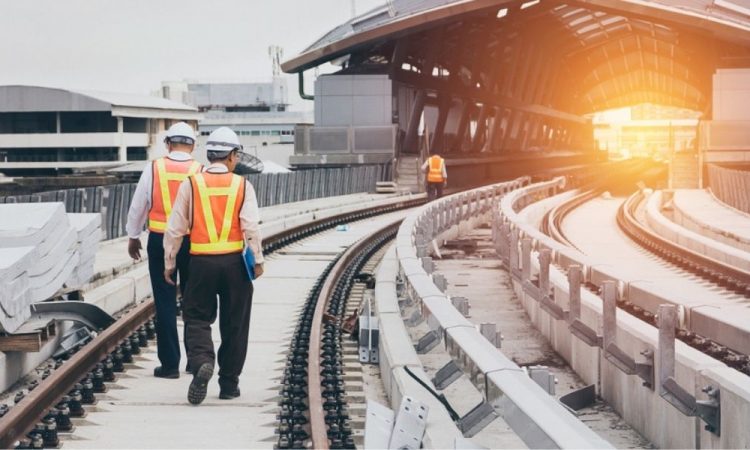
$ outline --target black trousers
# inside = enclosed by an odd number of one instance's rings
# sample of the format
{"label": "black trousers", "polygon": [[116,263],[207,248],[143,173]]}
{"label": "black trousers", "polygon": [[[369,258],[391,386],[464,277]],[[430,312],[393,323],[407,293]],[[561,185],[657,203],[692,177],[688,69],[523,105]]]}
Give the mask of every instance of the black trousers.
{"label": "black trousers", "polygon": [[183,314],[186,330],[186,343],[188,350],[188,364],[195,372],[202,364],[209,363],[213,365],[216,359],[212,337],[211,327],[217,316],[217,295],[218,297],[218,312],[221,343],[218,351],[219,381],[221,389],[230,389],[237,386],[245,361],[247,350],[253,286],[249,279],[240,252],[226,255],[192,255],[190,262],[190,278],[184,294],[184,309]]}
{"label": "black trousers", "polygon": [[428,199],[430,201],[443,196],[443,189],[444,187],[443,182],[427,182],[427,187]]}
{"label": "black trousers", "polygon": [[[164,259],[163,234],[150,231],[147,244],[147,251],[150,277],[155,304],[156,316],[157,348],[157,354],[163,368],[167,370],[178,369],[180,360],[180,348],[177,327],[176,286],[168,284],[164,278]],[[177,269],[172,279],[177,280],[178,272],[181,292],[184,292],[189,276],[189,240],[186,236],[176,258]]]}

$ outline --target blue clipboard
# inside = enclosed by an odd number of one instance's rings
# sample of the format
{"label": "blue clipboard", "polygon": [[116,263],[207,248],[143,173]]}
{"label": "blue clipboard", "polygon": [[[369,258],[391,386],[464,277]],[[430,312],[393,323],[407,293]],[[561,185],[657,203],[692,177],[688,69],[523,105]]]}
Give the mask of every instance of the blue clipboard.
{"label": "blue clipboard", "polygon": [[246,270],[250,281],[255,280],[255,257],[253,251],[247,245],[243,250],[242,255]]}

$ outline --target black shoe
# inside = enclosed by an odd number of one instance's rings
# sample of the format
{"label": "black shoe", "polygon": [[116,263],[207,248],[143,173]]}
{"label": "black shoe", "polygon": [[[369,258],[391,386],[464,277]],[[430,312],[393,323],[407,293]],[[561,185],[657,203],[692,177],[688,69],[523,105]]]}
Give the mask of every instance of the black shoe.
{"label": "black shoe", "polygon": [[235,388],[221,389],[220,392],[219,398],[222,399],[232,399],[236,398],[240,396],[240,391],[239,387],[233,387]]}
{"label": "black shoe", "polygon": [[161,366],[154,368],[153,373],[155,377],[171,379],[175,379],[179,378],[179,369],[174,369],[168,370]]}
{"label": "black shoe", "polygon": [[194,375],[188,390],[188,400],[191,404],[198,405],[205,399],[207,392],[207,386],[213,374],[213,364],[209,363],[205,363],[200,366],[198,370]]}
{"label": "black shoe", "polygon": [[191,364],[187,364],[185,368],[185,372],[189,374],[191,374],[193,373],[192,368],[190,365]]}

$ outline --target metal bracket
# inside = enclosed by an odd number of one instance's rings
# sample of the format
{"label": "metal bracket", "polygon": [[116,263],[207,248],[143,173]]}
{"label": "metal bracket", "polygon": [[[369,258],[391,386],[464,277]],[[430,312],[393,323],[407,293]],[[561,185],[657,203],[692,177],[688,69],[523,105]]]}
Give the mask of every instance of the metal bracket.
{"label": "metal bracket", "polygon": [[673,377],[668,377],[662,385],[662,391],[659,395],[685,415],[691,417],[696,416],[702,419],[706,423],[705,430],[720,436],[721,417],[720,404],[720,389],[709,385],[701,391],[708,394],[710,400],[698,400],[692,395],[681,387]]}
{"label": "metal bracket", "polygon": [[359,361],[363,363],[370,363],[375,364],[379,362],[379,354],[378,350],[379,340],[379,327],[378,318],[372,315],[371,304],[370,298],[367,298],[362,313],[359,317]]}
{"label": "metal bracket", "polygon": [[431,350],[437,346],[440,341],[440,335],[436,330],[432,330],[419,339],[415,345],[415,349],[418,354],[423,354],[427,353]]}
{"label": "metal bracket", "polygon": [[81,323],[90,328],[98,331],[106,328],[116,320],[113,317],[94,304],[81,301],[53,301],[51,302],[40,302],[30,305],[31,314],[31,318],[42,320],[68,320]]}
{"label": "metal bracket", "polygon": [[654,375],[653,352],[650,350],[645,350],[641,353],[648,361],[644,363],[637,362],[623,351],[615,344],[610,343],[604,352],[605,358],[621,371],[627,375],[636,375],[643,380],[643,386],[654,389]]}
{"label": "metal bracket", "polygon": [[464,317],[469,317],[469,310],[470,306],[468,300],[464,297],[451,297],[451,302],[455,309],[459,311]]}
{"label": "metal bracket", "polygon": [[485,400],[462,417],[457,422],[458,427],[465,437],[472,437],[478,433],[493,421],[499,416],[491,404],[486,401]]}
{"label": "metal bracket", "polygon": [[673,305],[664,304],[659,306],[658,311],[659,341],[659,366],[660,396],[686,416],[698,416],[707,424],[704,429],[720,437],[721,425],[720,400],[720,390],[710,385],[701,390],[709,396],[709,400],[699,400],[679,385],[675,378],[675,333],[677,322],[677,308]]}
{"label": "metal bracket", "polygon": [[560,397],[559,401],[570,410],[575,413],[580,410],[594,404],[596,400],[596,384],[592,384],[582,388],[571,392]]}
{"label": "metal bracket", "polygon": [[462,373],[460,368],[453,359],[437,371],[432,381],[437,390],[443,390],[456,380],[461,377]]}
{"label": "metal bracket", "polygon": [[533,299],[539,301],[541,297],[541,291],[538,287],[534,280],[523,280],[522,283],[523,290],[526,294],[530,295]]}
{"label": "metal bracket", "polygon": [[393,428],[395,415],[391,409],[374,401],[368,399],[366,407],[364,446],[365,449],[383,449],[388,447]]}
{"label": "metal bracket", "polygon": [[420,310],[416,309],[405,321],[405,322],[408,326],[413,327],[420,324],[424,319],[422,314]]}
{"label": "metal bracket", "polygon": [[442,292],[445,292],[447,289],[447,281],[444,275],[438,273],[434,273],[433,272],[432,277],[433,282],[438,289]]}
{"label": "metal bracket", "polygon": [[480,333],[493,345],[497,348],[501,348],[503,338],[502,333],[498,331],[495,323],[480,323]]}
{"label": "metal bracket", "polygon": [[400,407],[396,415],[392,434],[387,448],[392,449],[420,449],[422,445],[422,441],[426,428],[427,417],[429,410],[427,405],[409,396],[404,396],[401,401]]}
{"label": "metal bracket", "polygon": [[579,319],[575,319],[569,326],[571,333],[577,337],[590,347],[602,347],[603,338]]}
{"label": "metal bracket", "polygon": [[528,366],[524,368],[528,374],[528,376],[550,395],[555,395],[556,387],[555,389],[556,379],[547,366]]}
{"label": "metal bracket", "polygon": [[541,308],[546,311],[556,320],[563,320],[567,319],[567,312],[559,305],[554,302],[549,296],[546,295],[541,298],[540,304]]}
{"label": "metal bracket", "polygon": [[60,344],[60,348],[53,354],[53,358],[57,359],[60,358],[67,358],[77,349],[81,347],[93,339],[94,336],[88,327],[83,325],[76,328],[71,329],[64,335],[62,337]]}

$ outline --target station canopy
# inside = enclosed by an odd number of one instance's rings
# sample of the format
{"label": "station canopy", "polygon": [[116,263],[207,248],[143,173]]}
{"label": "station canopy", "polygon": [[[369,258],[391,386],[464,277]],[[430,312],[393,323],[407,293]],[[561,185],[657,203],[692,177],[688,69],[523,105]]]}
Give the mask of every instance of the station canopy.
{"label": "station canopy", "polygon": [[643,103],[652,103],[696,110],[710,117],[712,76],[718,68],[750,67],[750,0],[681,0],[673,1],[585,0],[576,2],[541,0],[523,2],[490,0],[461,1],[439,0],[392,0],[386,4],[333,29],[300,54],[282,65],[285,72],[300,72],[327,62],[341,63],[343,73],[389,73],[394,80],[466,98],[511,107],[537,107],[565,114],[579,115]]}

